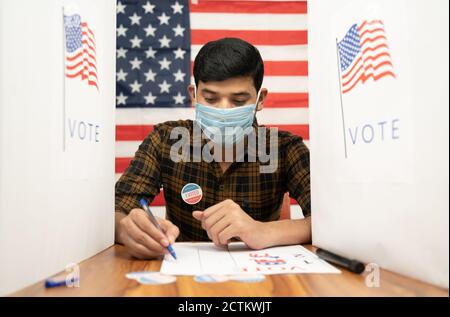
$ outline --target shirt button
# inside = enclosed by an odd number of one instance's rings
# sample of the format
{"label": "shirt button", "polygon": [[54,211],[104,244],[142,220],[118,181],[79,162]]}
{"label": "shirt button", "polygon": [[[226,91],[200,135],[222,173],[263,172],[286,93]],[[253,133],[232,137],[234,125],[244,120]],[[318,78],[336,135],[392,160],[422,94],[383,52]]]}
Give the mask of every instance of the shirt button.
{"label": "shirt button", "polygon": [[224,190],[224,185],[220,185],[219,188],[219,190]]}

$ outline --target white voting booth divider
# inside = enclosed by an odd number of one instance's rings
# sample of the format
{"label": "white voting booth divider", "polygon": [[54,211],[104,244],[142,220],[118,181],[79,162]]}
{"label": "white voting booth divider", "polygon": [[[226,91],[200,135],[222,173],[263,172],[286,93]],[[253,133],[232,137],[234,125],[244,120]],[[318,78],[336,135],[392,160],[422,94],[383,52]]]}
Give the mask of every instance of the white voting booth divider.
{"label": "white voting booth divider", "polygon": [[[449,169],[448,20],[448,1],[390,0],[315,0],[309,2],[309,71],[312,196],[313,244],[348,257],[377,264],[381,267],[448,288],[449,278]],[[349,88],[362,71],[356,74],[352,82],[345,67],[338,67],[338,62],[349,62],[356,41],[354,37],[342,42],[346,34],[355,24],[361,39],[372,38],[360,44],[365,52],[363,68],[374,76]],[[363,21],[378,23],[376,28],[364,34]],[[344,45],[347,52],[338,53],[338,43]],[[383,76],[382,72],[390,72],[394,74]]]}
{"label": "white voting booth divider", "polygon": [[[5,295],[65,269],[71,263],[75,263],[94,255],[113,243],[114,216],[114,145],[115,79],[115,0],[79,1],[30,0],[22,1],[5,0],[0,2],[0,295]],[[65,79],[64,68],[71,62],[65,58],[65,36],[62,12],[68,17],[80,16],[84,31],[90,33],[89,44],[94,48],[82,63],[91,74],[88,80],[96,81],[98,88],[79,76]]]}

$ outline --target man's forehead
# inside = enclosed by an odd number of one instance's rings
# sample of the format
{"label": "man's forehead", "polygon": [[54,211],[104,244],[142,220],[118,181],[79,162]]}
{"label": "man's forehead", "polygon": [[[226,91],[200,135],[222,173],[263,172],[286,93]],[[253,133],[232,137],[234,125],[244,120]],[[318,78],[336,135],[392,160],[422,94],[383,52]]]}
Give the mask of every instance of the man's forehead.
{"label": "man's forehead", "polygon": [[227,91],[223,90],[225,89],[217,88],[211,88],[205,87],[201,89],[202,93],[213,94],[226,94],[236,96],[250,96],[251,94],[251,89],[247,90],[242,88],[242,87],[235,90],[231,89],[227,89]]}
{"label": "man's forehead", "polygon": [[198,83],[198,89],[204,93],[220,94],[233,95],[252,95],[256,90],[253,82],[253,78],[246,76],[242,77],[236,77],[228,79],[221,81],[212,81],[204,82],[200,80]]}

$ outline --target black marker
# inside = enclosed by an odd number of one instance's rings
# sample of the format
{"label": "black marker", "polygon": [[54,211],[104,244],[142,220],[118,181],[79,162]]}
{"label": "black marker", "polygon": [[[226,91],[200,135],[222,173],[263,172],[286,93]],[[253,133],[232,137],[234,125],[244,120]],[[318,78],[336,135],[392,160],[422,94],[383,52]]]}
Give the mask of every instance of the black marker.
{"label": "black marker", "polygon": [[318,248],[315,253],[321,258],[327,261],[340,266],[350,271],[358,274],[362,273],[365,269],[365,268],[364,264],[356,260],[351,260],[322,249]]}

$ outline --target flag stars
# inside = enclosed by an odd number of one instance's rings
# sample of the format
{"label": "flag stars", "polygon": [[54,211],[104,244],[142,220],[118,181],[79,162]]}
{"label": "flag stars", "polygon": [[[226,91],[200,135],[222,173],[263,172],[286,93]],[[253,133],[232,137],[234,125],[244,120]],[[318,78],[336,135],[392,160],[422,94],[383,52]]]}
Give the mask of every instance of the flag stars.
{"label": "flag stars", "polygon": [[143,5],[143,9],[145,10],[145,13],[154,13],[154,11],[155,5],[153,5],[149,2],[147,1],[145,5]]}
{"label": "flag stars", "polygon": [[160,46],[161,48],[165,47],[169,48],[170,46],[171,39],[167,38],[165,34],[162,39],[161,37],[158,41],[160,42]]}
{"label": "flag stars", "polygon": [[142,62],[143,61],[139,60],[136,56],[134,59],[130,61],[131,66],[132,64],[132,69],[140,69],[140,66]]}
{"label": "flag stars", "polygon": [[161,15],[157,17],[160,21],[160,25],[164,25],[163,24],[169,25],[169,22],[170,16],[167,16],[163,11],[162,15]]}
{"label": "flag stars", "polygon": [[121,46],[118,50],[117,48],[117,56],[118,60],[120,58],[126,58],[126,56],[127,50],[122,47]]}
{"label": "flag stars", "polygon": [[135,12],[132,17],[131,15],[130,17],[129,17],[131,21],[131,25],[137,24],[135,25],[140,25],[140,20],[142,17],[137,15]]}
{"label": "flag stars", "polygon": [[178,24],[177,25],[174,29],[173,27],[172,30],[173,30],[175,35],[173,36],[179,36],[183,37],[183,34],[185,30],[186,29],[180,26],[182,25]]}
{"label": "flag stars", "polygon": [[184,100],[186,97],[180,94],[182,93],[178,92],[179,93],[175,96],[173,96],[173,98],[175,102],[175,104],[184,104]]}
{"label": "flag stars", "polygon": [[150,70],[146,73],[145,74],[147,83],[149,81],[150,81],[154,82],[156,77],[157,73],[153,72],[152,69],[148,69]]}
{"label": "flag stars", "polygon": [[126,33],[128,29],[129,28],[125,28],[122,24],[117,28],[117,35],[118,37],[122,36],[126,37]]}
{"label": "flag stars", "polygon": [[177,1],[174,5],[171,5],[171,6],[173,10],[173,14],[178,14],[176,13],[182,14],[182,10],[184,6],[182,5]]}
{"label": "flag stars", "polygon": [[117,81],[124,81],[124,82],[126,81],[126,77],[128,73],[124,72],[123,69],[120,69],[118,73],[117,71]]}
{"label": "flag stars", "polygon": [[175,59],[179,59],[178,58],[182,59],[184,58],[184,54],[187,52],[185,51],[180,48],[178,48],[178,49],[174,51],[175,57]]}
{"label": "flag stars", "polygon": [[155,58],[156,51],[151,47],[150,47],[145,51],[146,55],[146,58]]}
{"label": "flag stars", "polygon": [[170,93],[170,88],[172,85],[167,83],[166,79],[165,81],[164,79],[163,83],[157,85],[160,87],[160,93],[167,92],[165,93]]}
{"label": "flag stars", "polygon": [[153,96],[153,95],[150,91],[147,96],[144,96],[145,100],[146,100],[146,104],[155,104],[155,101],[157,97],[155,96]]}
{"label": "flag stars", "polygon": [[181,71],[181,69],[177,69],[179,70],[175,73],[173,73],[173,75],[175,78],[175,82],[179,81],[183,82],[184,80],[184,78],[186,74]]}
{"label": "flag stars", "polygon": [[133,39],[130,39],[130,40],[132,47],[133,48],[138,47],[136,48],[140,48],[140,45],[142,41],[142,39],[138,38],[136,34]]}
{"label": "flag stars", "polygon": [[120,95],[116,96],[116,104],[118,105],[122,105],[120,104],[126,105],[126,101],[128,97],[128,96],[123,95],[123,94],[121,91]]}
{"label": "flag stars", "polygon": [[119,13],[125,14],[125,11],[126,5],[124,5],[119,1],[117,4],[116,10],[117,8],[117,14],[121,14]]}
{"label": "flag stars", "polygon": [[130,83],[131,92],[134,93],[140,93],[140,90],[142,86],[142,84],[138,84],[140,83],[136,80],[131,84]]}
{"label": "flag stars", "polygon": [[147,38],[149,36],[155,36],[155,34],[156,28],[155,28],[150,24],[145,28],[144,29],[144,30],[146,33]]}
{"label": "flag stars", "polygon": [[167,60],[166,56],[165,58],[164,56],[163,60],[159,61],[160,66],[160,70],[161,70],[165,69],[170,70],[171,61]]}

